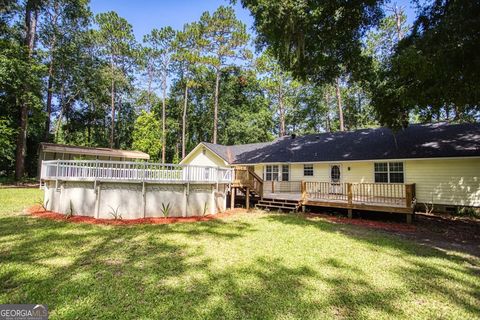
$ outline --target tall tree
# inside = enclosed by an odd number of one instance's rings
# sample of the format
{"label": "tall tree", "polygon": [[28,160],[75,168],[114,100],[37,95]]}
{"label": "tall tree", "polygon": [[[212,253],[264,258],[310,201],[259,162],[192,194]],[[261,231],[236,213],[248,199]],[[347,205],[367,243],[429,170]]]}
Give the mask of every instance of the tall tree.
{"label": "tall tree", "polygon": [[286,71],[279,65],[277,61],[269,52],[266,52],[258,58],[256,62],[257,69],[261,76],[261,82],[264,89],[270,100],[272,108],[278,116],[278,135],[281,137],[287,134],[287,124],[286,122],[288,110],[293,108],[295,99],[297,98],[300,85],[298,81],[294,80],[290,72]]}
{"label": "tall tree", "polygon": [[203,36],[205,41],[203,44],[207,57],[206,61],[215,71],[214,111],[213,132],[212,142],[217,144],[219,97],[221,73],[225,67],[231,65],[234,60],[239,59],[245,59],[251,56],[249,50],[245,47],[249,39],[245,24],[240,21],[236,18],[234,10],[230,7],[220,6],[211,16],[209,12],[203,13],[200,19],[200,25],[203,30]]}
{"label": "tall tree", "polygon": [[110,103],[111,109],[111,120],[110,147],[114,148],[115,126],[116,84],[128,81],[128,72],[131,66],[135,48],[135,39],[133,33],[132,27],[125,19],[120,17],[116,12],[110,12],[98,14],[95,19],[99,28],[95,32],[97,42],[101,50],[101,52],[109,62],[110,68],[111,86],[110,91],[111,99]]}
{"label": "tall tree", "polygon": [[283,67],[293,72],[293,76],[311,80],[319,85],[326,83],[334,83],[336,78],[345,74],[354,74],[359,77],[370,68],[370,59],[362,55],[362,41],[366,31],[379,23],[383,13],[381,6],[383,1],[379,0],[344,1],[332,0],[321,1],[291,0],[274,1],[268,0],[240,0],[244,7],[250,10],[255,20],[254,25],[258,35],[257,42],[259,46],[268,46]]}
{"label": "tall tree", "polygon": [[166,104],[168,80],[172,70],[172,60],[175,49],[174,44],[176,33],[171,27],[165,27],[160,29],[153,29],[150,34],[145,36],[144,40],[150,47],[153,51],[152,56],[153,56],[152,67],[157,70],[160,78],[162,93],[162,155],[161,159],[164,164],[166,160]]}
{"label": "tall tree", "polygon": [[[43,4],[41,0],[27,0],[25,5],[24,34],[23,43],[26,51],[25,56],[27,63],[34,63],[32,62],[37,36],[37,25],[39,13]],[[27,139],[28,116],[30,100],[26,99],[21,99],[19,102],[20,115],[19,120],[19,126],[16,145],[15,177],[18,181],[24,176],[25,168],[26,145]],[[29,93],[31,89],[26,82],[23,89],[25,93]],[[25,98],[28,94],[24,94]]]}
{"label": "tall tree", "polygon": [[83,32],[89,26],[91,13],[88,8],[88,0],[50,0],[46,2],[44,13],[44,18],[40,24],[40,39],[43,46],[47,51],[47,63],[48,68],[47,83],[47,90],[45,136],[44,138],[47,142],[50,138],[50,128],[52,109],[52,103],[55,89],[54,84],[57,72],[56,67],[57,61],[62,55],[60,51],[64,46],[68,46],[75,36],[75,33]]}
{"label": "tall tree", "polygon": [[478,49],[480,45],[480,3],[476,1],[461,0],[449,1],[440,0],[429,2],[422,8],[417,19],[414,23],[411,32],[400,41],[393,55],[372,86],[373,102],[381,123],[398,128],[408,125],[412,111],[422,114],[435,115],[427,118],[441,120],[443,113],[448,119],[450,114],[453,110],[453,118],[457,121],[480,120],[480,53]]}
{"label": "tall tree", "polygon": [[187,122],[188,100],[188,93],[190,88],[196,85],[193,75],[198,63],[201,61],[200,53],[201,47],[202,32],[200,27],[196,22],[191,24],[186,24],[181,32],[177,33],[174,43],[175,48],[175,52],[173,56],[175,60],[175,66],[180,78],[184,85],[183,107],[182,116],[182,158],[186,157],[186,136]]}

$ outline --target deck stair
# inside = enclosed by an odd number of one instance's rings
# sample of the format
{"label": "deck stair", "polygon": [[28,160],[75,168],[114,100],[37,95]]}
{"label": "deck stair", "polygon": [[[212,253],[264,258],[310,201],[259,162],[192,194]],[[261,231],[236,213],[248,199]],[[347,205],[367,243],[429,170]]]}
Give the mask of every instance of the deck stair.
{"label": "deck stair", "polygon": [[279,210],[284,211],[295,212],[299,210],[301,206],[301,204],[299,201],[293,200],[276,199],[270,198],[264,198],[260,200],[259,200],[257,204],[256,203],[255,208],[259,209],[268,210]]}

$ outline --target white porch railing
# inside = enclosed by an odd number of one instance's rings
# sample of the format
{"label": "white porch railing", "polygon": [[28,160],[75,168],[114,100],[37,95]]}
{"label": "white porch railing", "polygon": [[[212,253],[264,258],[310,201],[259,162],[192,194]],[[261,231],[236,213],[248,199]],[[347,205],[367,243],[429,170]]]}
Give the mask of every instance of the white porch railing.
{"label": "white porch railing", "polygon": [[53,160],[49,161],[42,161],[41,172],[40,178],[43,180],[81,180],[126,181],[171,182],[197,182],[220,183],[231,183],[233,177],[232,172],[233,168],[225,168],[202,166],[168,164],[140,162],[103,161],[92,160]]}

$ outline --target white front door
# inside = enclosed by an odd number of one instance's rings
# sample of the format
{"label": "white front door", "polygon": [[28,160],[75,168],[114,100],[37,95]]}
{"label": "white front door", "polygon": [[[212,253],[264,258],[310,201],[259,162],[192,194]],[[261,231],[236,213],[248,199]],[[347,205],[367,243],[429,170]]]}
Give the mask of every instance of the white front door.
{"label": "white front door", "polygon": [[338,164],[333,164],[331,165],[330,166],[330,193],[335,194],[341,194],[343,193],[341,179],[342,179],[341,172],[341,166]]}

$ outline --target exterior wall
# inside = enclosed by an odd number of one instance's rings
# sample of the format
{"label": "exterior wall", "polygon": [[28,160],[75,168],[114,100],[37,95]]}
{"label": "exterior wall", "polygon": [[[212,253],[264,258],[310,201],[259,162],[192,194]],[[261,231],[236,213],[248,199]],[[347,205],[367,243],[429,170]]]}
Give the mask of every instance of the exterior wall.
{"label": "exterior wall", "polygon": [[113,219],[112,213],[116,211],[124,219],[135,219],[147,217],[163,217],[162,210],[162,203],[166,206],[170,203],[170,212],[169,216],[174,217],[203,215],[205,205],[207,214],[215,214],[226,210],[226,185],[220,184],[216,189],[216,184],[172,184],[145,184],[145,194],[141,183],[104,183],[97,182],[97,187],[95,191],[93,182],[59,181],[57,189],[55,181],[46,181],[45,188],[44,205],[48,210],[65,214],[72,212],[73,215],[89,216],[104,219]]}
{"label": "exterior wall", "polygon": [[434,204],[454,205],[463,206],[475,206],[480,207],[480,159],[475,159],[434,160],[412,160],[406,161],[405,177],[406,183],[416,183],[416,193],[418,201],[424,203],[432,202],[432,197]]}
{"label": "exterior wall", "polygon": [[[407,160],[403,161],[404,165],[405,183],[416,183],[416,198],[419,203],[431,203],[433,198],[433,204],[451,205],[454,206],[473,206],[480,207],[480,159],[476,159],[416,160]],[[365,162],[317,163],[313,164],[314,168],[314,176],[303,176],[303,164],[290,164],[290,181],[295,181],[330,182],[330,166],[338,163],[341,167],[341,181],[345,183],[374,183],[374,161],[363,161]],[[264,165],[255,165],[255,172],[263,178]],[[264,185],[269,186],[268,182]]]}
{"label": "exterior wall", "polygon": [[211,151],[205,148],[205,153],[203,152],[204,148],[200,147],[182,161],[182,164],[191,165],[205,166],[226,167],[225,162],[219,156],[215,154]]}
{"label": "exterior wall", "polygon": [[264,178],[263,174],[264,166],[262,165],[255,165],[254,167],[254,171],[260,178],[261,176],[263,180]]}

